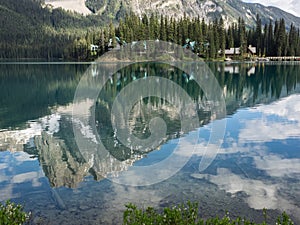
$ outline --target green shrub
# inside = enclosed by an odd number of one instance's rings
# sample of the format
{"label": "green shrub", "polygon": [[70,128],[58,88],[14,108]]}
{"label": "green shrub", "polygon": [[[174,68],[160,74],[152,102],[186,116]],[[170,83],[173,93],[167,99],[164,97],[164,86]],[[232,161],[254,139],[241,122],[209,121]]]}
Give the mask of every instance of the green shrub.
{"label": "green shrub", "polygon": [[[130,203],[126,205],[126,210],[123,215],[123,224],[126,225],[267,225],[266,220],[266,210],[264,210],[265,221],[261,224],[258,224],[246,219],[243,219],[240,217],[236,219],[231,219],[227,213],[223,218],[214,217],[216,218],[210,218],[205,220],[199,217],[198,210],[198,204],[196,203],[187,202],[187,204],[182,204],[169,208],[164,208],[162,212],[159,212],[153,208],[149,207],[144,210],[139,208],[135,205]],[[280,216],[278,217],[276,225],[293,225],[293,222],[285,212]]]}
{"label": "green shrub", "polygon": [[30,214],[23,211],[23,207],[21,205],[17,205],[13,203],[11,203],[8,199],[5,204],[1,204],[0,202],[0,225],[16,225],[23,224],[27,221],[29,220]]}

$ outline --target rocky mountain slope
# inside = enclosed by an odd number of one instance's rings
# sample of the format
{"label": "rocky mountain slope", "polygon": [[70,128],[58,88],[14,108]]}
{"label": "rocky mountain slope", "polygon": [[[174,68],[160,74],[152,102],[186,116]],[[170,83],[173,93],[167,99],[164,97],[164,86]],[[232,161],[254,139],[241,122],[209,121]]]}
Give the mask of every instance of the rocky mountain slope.
{"label": "rocky mountain slope", "polygon": [[[199,16],[207,21],[222,17],[228,25],[231,22],[237,21],[238,17],[243,17],[249,27],[255,24],[256,13],[261,15],[263,23],[267,23],[270,19],[273,20],[284,18],[288,27],[292,23],[293,23],[300,28],[300,18],[275,7],[268,7],[255,3],[246,3],[239,0],[162,0],[117,0],[86,0],[85,5],[89,8],[91,12],[102,15],[106,18],[112,19],[116,18],[117,19],[124,16],[126,12],[132,11],[138,15],[156,13],[167,15],[177,18],[181,17],[185,14],[190,17],[195,17]],[[73,1],[73,6],[77,5],[76,8],[80,8],[80,12],[85,11],[85,9],[79,7],[82,3],[83,0],[68,0],[68,2]],[[56,5],[60,2],[62,7],[64,7],[66,0],[48,0],[47,3],[55,2]]]}
{"label": "rocky mountain slope", "polygon": [[260,4],[246,3],[239,0],[184,0],[186,1],[178,0],[166,0],[162,1],[156,0],[125,0],[124,3],[131,9],[136,13],[140,15],[144,13],[148,14],[153,12],[157,12],[161,14],[168,15],[172,16],[176,18],[181,17],[185,14],[190,17],[195,17],[199,16],[207,21],[222,17],[226,21],[224,22],[228,24],[232,22],[237,22],[238,17],[244,18],[247,25],[252,26],[255,24],[256,14],[260,14],[263,23],[267,23],[270,19],[275,20],[280,18],[284,18],[287,24],[290,25],[290,23],[300,24],[300,18],[294,16],[277,8],[273,7],[266,7]]}

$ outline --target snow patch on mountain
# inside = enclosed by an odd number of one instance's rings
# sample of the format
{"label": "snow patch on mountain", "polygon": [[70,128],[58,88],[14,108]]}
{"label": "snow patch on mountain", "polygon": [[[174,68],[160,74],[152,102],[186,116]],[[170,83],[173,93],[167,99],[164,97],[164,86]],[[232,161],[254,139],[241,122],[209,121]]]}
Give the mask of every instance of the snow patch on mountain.
{"label": "snow patch on mountain", "polygon": [[85,0],[45,0],[45,4],[47,4],[52,6],[55,8],[62,8],[66,10],[74,11],[81,14],[86,15],[93,13],[87,8],[85,4]]}

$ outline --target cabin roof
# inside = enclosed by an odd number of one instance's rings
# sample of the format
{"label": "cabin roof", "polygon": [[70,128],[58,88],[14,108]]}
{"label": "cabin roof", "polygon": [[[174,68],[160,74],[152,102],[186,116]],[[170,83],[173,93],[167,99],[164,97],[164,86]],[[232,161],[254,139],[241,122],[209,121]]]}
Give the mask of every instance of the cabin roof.
{"label": "cabin roof", "polygon": [[253,47],[251,44],[250,46],[249,44],[248,49],[252,54],[256,54],[256,47]]}
{"label": "cabin roof", "polygon": [[225,55],[231,55],[238,54],[236,55],[240,54],[240,48],[232,48],[228,49],[225,49]]}

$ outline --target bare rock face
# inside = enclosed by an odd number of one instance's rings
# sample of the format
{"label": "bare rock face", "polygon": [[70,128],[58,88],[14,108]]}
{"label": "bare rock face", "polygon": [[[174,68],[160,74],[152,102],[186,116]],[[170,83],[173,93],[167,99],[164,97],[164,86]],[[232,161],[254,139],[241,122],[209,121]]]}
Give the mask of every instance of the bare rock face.
{"label": "bare rock face", "polygon": [[269,20],[275,21],[277,19],[284,18],[288,28],[292,22],[299,28],[300,18],[275,7],[268,7],[255,3],[246,3],[240,0],[158,0],[78,0],[46,0],[45,3],[54,7],[61,7],[67,10],[75,11],[81,14],[87,15],[92,13],[102,15],[104,20],[118,19],[124,17],[126,13],[133,12],[141,17],[144,14],[150,15],[151,14],[166,15],[178,19],[186,16],[191,18],[196,17],[203,18],[206,22],[211,21],[217,18],[223,18],[226,26],[228,26],[233,22],[237,22],[238,18],[241,17],[245,20],[247,26],[252,27],[255,25],[256,18],[256,14],[260,14],[263,24],[269,22]]}
{"label": "bare rock face", "polygon": [[201,17],[206,17],[206,12],[210,12],[211,11],[215,12],[216,10],[216,5],[215,3],[210,1],[208,2],[203,1],[203,2],[195,0],[185,1],[169,0],[163,1],[151,0],[148,0],[144,1],[132,1],[129,3],[131,7],[129,8],[135,9],[136,14],[142,15],[143,13],[152,12],[156,12],[159,14],[166,15],[177,18],[178,17],[183,17],[185,13],[187,17],[195,17],[197,14]]}
{"label": "bare rock face", "polygon": [[217,18],[223,18],[224,22],[227,27],[233,22],[237,22],[239,17],[243,18],[248,26],[251,27],[255,25],[256,18],[256,14],[260,14],[263,23],[268,23],[269,21],[284,18],[288,27],[292,22],[297,25],[300,21],[300,18],[294,16],[275,7],[268,7],[255,3],[246,3],[239,0],[184,0],[186,1],[178,0],[166,0],[162,1],[158,0],[125,0],[126,3],[133,12],[139,15],[146,14],[157,13],[161,15],[167,15],[174,18],[181,18],[185,15],[188,17],[198,17],[202,18],[207,22],[212,21]]}
{"label": "bare rock face", "polygon": [[53,187],[57,187],[64,186],[73,188],[77,186],[77,184],[81,182],[85,176],[87,176],[90,168],[88,164],[82,160],[79,160],[70,153],[72,152],[68,149],[63,140],[60,140],[45,132],[43,132],[41,136],[35,136],[35,143],[41,165],[45,174],[48,178],[50,183]]}

